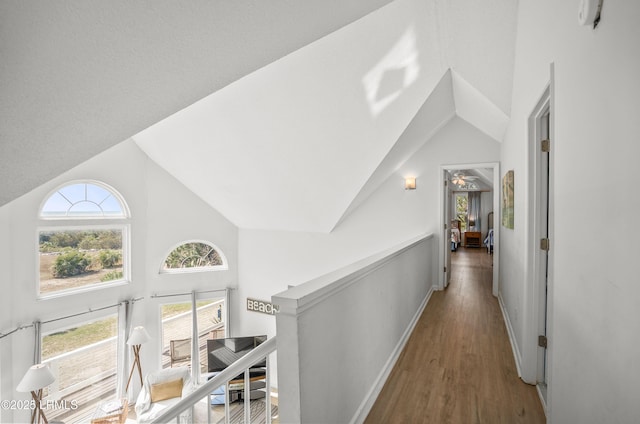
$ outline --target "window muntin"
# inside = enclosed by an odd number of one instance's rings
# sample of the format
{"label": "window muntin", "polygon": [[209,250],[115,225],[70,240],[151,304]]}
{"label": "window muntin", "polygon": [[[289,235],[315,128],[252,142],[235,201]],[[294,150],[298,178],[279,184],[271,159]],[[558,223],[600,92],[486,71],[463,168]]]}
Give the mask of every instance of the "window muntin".
{"label": "window muntin", "polygon": [[201,241],[190,241],[181,244],[172,250],[166,257],[161,268],[161,272],[166,273],[192,272],[209,271],[219,269],[227,269],[226,261],[223,254],[212,243]]}
{"label": "window muntin", "polygon": [[128,208],[122,197],[114,190],[105,184],[95,181],[74,181],[57,189],[47,197],[40,210],[40,226],[37,233],[37,293],[40,298],[54,297],[127,282],[129,278],[128,236],[129,232]]}
{"label": "window muntin", "polygon": [[124,218],[128,216],[124,203],[116,193],[111,189],[101,184],[94,182],[80,182],[66,185],[50,195],[41,208],[40,215],[43,219],[58,218]]}

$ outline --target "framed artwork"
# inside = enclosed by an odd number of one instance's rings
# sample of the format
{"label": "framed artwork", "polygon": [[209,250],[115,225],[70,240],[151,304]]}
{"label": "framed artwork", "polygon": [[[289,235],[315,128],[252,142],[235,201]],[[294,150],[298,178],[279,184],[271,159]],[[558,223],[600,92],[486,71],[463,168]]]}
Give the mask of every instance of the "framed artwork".
{"label": "framed artwork", "polygon": [[507,228],[512,229],[514,228],[514,170],[509,170],[502,179],[502,225]]}

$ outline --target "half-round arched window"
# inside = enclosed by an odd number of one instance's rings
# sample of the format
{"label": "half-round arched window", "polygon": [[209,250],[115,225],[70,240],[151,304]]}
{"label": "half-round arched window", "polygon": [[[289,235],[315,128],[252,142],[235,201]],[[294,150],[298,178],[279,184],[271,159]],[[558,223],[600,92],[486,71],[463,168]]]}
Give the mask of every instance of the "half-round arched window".
{"label": "half-round arched window", "polygon": [[129,281],[129,257],[128,252],[129,210],[122,196],[113,188],[103,183],[95,181],[80,181],[69,183],[53,191],[43,202],[39,212],[38,247],[38,264],[39,274],[38,293],[39,297],[47,297],[73,293]]}
{"label": "half-round arched window", "polygon": [[42,207],[40,213],[40,217],[44,219],[60,218],[65,219],[90,218],[126,218],[129,214],[123,199],[115,190],[101,183],[95,182],[79,182],[66,185],[58,189],[47,198]]}
{"label": "half-round arched window", "polygon": [[217,247],[211,243],[206,241],[189,241],[180,244],[176,247],[166,256],[161,268],[161,273],[199,272],[203,271],[224,270],[228,269],[227,263],[223,253]]}

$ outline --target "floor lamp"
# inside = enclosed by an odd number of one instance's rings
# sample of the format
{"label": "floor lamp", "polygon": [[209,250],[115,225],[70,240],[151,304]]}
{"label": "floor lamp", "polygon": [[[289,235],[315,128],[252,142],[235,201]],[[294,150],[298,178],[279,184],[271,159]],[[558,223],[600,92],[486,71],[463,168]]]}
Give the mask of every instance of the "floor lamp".
{"label": "floor lamp", "polygon": [[51,384],[55,381],[55,378],[48,366],[42,364],[38,364],[30,367],[16,388],[17,392],[30,392],[34,401],[34,408],[32,412],[31,419],[32,424],[43,422],[48,424],[48,421],[41,406],[42,397],[43,393],[43,389]]}
{"label": "floor lamp", "polygon": [[130,383],[134,372],[137,367],[140,380],[141,387],[143,384],[143,380],[141,368],[140,357],[139,353],[140,351],[141,345],[149,341],[150,337],[145,328],[141,326],[138,326],[133,329],[129,338],[127,341],[127,344],[132,346],[134,354],[134,360],[131,369],[127,384],[125,390],[127,392]]}

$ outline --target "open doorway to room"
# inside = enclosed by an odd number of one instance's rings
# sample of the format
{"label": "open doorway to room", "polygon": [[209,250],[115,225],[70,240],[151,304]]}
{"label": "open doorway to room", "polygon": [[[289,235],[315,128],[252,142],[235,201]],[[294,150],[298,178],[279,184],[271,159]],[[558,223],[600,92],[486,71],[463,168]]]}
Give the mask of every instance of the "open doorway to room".
{"label": "open doorway to room", "polygon": [[[497,163],[479,164],[450,165],[442,167],[443,189],[442,222],[444,230],[441,256],[442,264],[442,276],[440,289],[446,288],[455,270],[456,260],[452,261],[452,257],[460,256],[467,251],[476,250],[484,252],[497,268],[497,262],[499,258],[494,216],[498,209],[499,193],[499,168]],[[492,292],[497,296],[498,286],[497,272],[493,272],[492,279],[493,283]]]}

